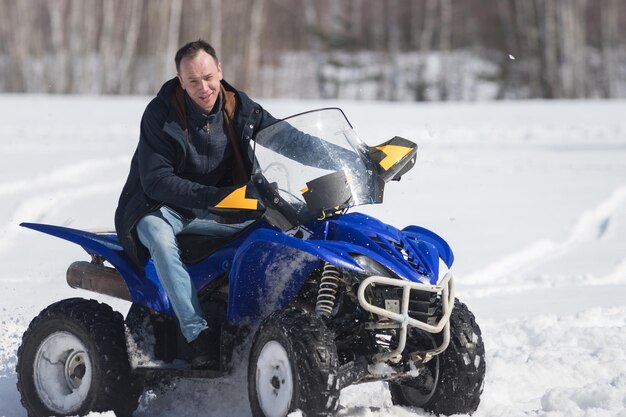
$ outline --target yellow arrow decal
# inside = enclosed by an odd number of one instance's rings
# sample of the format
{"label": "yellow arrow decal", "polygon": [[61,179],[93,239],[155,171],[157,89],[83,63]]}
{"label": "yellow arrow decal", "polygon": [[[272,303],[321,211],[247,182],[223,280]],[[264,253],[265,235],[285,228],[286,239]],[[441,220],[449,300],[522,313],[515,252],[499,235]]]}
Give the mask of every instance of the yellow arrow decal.
{"label": "yellow arrow decal", "polygon": [[378,163],[382,166],[385,171],[392,167],[396,163],[409,153],[411,152],[412,148],[408,147],[401,146],[395,145],[386,145],[375,148],[383,152],[387,156]]}
{"label": "yellow arrow decal", "polygon": [[258,206],[258,201],[255,199],[250,199],[245,197],[247,185],[245,185],[235,190],[226,197],[215,206],[217,208],[245,209],[256,210]]}

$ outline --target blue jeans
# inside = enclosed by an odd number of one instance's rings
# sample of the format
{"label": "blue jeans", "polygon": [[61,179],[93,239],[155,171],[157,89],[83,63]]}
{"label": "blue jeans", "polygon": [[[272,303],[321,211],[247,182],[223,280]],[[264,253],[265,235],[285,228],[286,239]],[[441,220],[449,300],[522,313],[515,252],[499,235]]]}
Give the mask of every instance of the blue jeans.
{"label": "blue jeans", "polygon": [[207,328],[207,323],[203,315],[197,295],[197,291],[186,268],[181,259],[176,236],[181,233],[205,235],[219,237],[227,237],[236,233],[253,221],[249,221],[238,224],[224,224],[214,221],[211,213],[207,212],[201,217],[191,220],[186,219],[168,207],[164,206],[160,209],[149,213],[137,223],[137,231],[140,241],[149,251],[153,260],[159,279],[169,299],[180,324],[181,331],[188,343],[195,340],[200,332]]}

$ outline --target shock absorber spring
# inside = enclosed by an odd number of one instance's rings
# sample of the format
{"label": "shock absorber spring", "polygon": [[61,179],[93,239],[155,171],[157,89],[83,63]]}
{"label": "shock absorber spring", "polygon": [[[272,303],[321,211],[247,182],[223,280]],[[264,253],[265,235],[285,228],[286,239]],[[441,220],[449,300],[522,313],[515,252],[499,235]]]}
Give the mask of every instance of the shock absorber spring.
{"label": "shock absorber spring", "polygon": [[328,317],[330,316],[335,306],[336,295],[338,287],[338,283],[342,276],[338,268],[331,264],[325,262],[321,276],[316,305],[315,310],[317,315]]}

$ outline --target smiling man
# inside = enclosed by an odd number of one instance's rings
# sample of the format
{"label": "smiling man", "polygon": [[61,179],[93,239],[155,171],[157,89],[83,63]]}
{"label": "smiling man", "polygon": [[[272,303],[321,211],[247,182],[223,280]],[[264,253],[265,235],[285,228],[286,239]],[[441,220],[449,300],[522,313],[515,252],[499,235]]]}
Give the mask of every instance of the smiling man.
{"label": "smiling man", "polygon": [[158,276],[179,321],[182,334],[192,346],[194,354],[192,365],[197,368],[213,367],[208,353],[211,337],[200,307],[196,289],[181,259],[176,235],[183,233],[203,234],[218,237],[228,237],[238,232],[251,222],[254,214],[246,218],[227,218],[217,207],[223,207],[229,196],[245,195],[252,168],[250,142],[258,131],[276,120],[258,104],[223,80],[221,65],[212,46],[202,39],[185,45],[175,54],[177,76],[164,84],[157,95],[148,105],[142,117],[139,142],[131,163],[129,175],[121,194],[115,216],[115,223],[120,242],[139,270],[143,269],[149,257],[152,257]]}
{"label": "smiling man", "polygon": [[215,52],[211,49],[206,50],[201,48],[195,55],[186,52],[191,50],[193,43],[187,48],[182,48],[176,56],[175,61],[177,66],[178,78],[183,89],[187,94],[200,109],[207,114],[211,112],[218,98],[222,79],[223,79],[221,65],[215,56]]}

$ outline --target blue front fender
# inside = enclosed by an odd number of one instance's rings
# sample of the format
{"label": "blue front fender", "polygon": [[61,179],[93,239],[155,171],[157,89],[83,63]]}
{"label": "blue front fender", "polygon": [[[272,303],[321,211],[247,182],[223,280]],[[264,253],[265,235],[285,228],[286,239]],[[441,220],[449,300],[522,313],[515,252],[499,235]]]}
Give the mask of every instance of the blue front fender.
{"label": "blue front fender", "polygon": [[401,231],[407,236],[417,240],[427,242],[433,245],[436,249],[440,258],[444,261],[448,268],[451,268],[454,261],[454,256],[452,250],[447,242],[441,237],[435,233],[425,228],[413,225],[405,228]]}
{"label": "blue front fender", "polygon": [[324,261],[340,267],[363,273],[363,269],[356,263],[347,250],[343,250],[336,242],[319,240],[302,240],[268,229],[259,229],[250,234],[237,251],[230,274],[229,285],[228,318],[229,322],[257,321],[275,310],[284,308],[297,294],[308,276]]}

